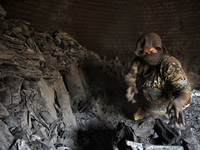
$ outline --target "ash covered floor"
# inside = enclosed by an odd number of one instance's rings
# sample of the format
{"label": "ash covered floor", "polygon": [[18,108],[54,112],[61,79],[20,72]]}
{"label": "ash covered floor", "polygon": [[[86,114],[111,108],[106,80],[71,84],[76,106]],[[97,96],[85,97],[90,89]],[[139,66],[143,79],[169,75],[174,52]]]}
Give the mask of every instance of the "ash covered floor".
{"label": "ash covered floor", "polygon": [[[135,128],[137,122],[134,121],[128,118],[120,113],[116,113],[113,111],[109,111],[111,112],[106,112],[101,114],[97,114],[97,118],[93,118],[93,117],[85,119],[84,116],[81,121],[80,119],[77,123],[83,127],[79,132],[79,141],[78,139],[79,144],[83,146],[83,149],[97,149],[101,150],[106,149],[110,150],[111,148],[111,140],[116,133],[118,124],[121,122],[125,123],[125,124],[133,129],[137,129],[135,131],[139,143],[143,143],[150,144],[151,142],[151,134],[154,133],[152,124],[147,124],[150,126],[146,127],[145,127],[141,125],[139,129]],[[199,135],[200,124],[199,126],[200,117],[199,113],[200,111],[199,107],[200,103],[199,91],[194,90],[193,93],[194,93],[191,100],[190,105],[190,106],[185,109],[184,110],[185,119],[186,123],[184,127],[184,128],[188,129],[193,132],[192,133],[194,137],[189,137],[195,139],[193,140],[200,144],[200,133]],[[199,147],[193,148],[195,147],[191,147],[188,149],[198,149]],[[104,117],[98,118],[99,115]],[[94,125],[93,127],[91,127],[91,124],[95,124]],[[142,129],[143,131],[144,132],[139,133]],[[173,147],[169,147],[167,148],[173,149]],[[85,116],[89,116],[86,113]]]}
{"label": "ash covered floor", "polygon": [[[78,42],[65,32],[61,31],[56,31],[52,34],[46,33],[36,33],[28,22],[16,20],[9,20],[5,19],[6,12],[0,6],[0,34],[0,114],[0,149],[5,150],[9,149],[14,150],[53,150],[57,149],[62,150],[68,149],[99,150],[107,150],[111,149],[111,143],[112,139],[116,134],[119,123],[124,123],[132,128],[136,130],[137,141],[143,143],[149,143],[151,134],[153,133],[153,125],[149,126],[149,130],[140,138],[141,131],[145,131],[145,126],[140,126],[136,128],[137,122],[132,120],[132,116],[137,107],[137,103],[133,104],[127,101],[125,97],[126,87],[123,81],[123,77],[130,65],[130,61],[123,65],[116,56],[113,60],[109,61],[105,57],[101,59],[98,55],[82,47]],[[191,130],[195,138],[199,144],[200,138],[200,128],[199,124],[200,118],[200,95],[198,90],[193,90],[193,95],[190,106],[184,110],[186,125],[185,127]]]}

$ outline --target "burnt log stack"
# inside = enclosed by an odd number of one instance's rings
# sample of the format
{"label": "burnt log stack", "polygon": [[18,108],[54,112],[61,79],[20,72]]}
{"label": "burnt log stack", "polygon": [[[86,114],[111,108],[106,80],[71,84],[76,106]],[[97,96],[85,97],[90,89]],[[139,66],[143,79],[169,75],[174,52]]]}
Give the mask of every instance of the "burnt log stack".
{"label": "burnt log stack", "polygon": [[[112,65],[116,67],[116,64],[101,60],[97,54],[84,48],[74,39],[68,33],[61,31],[56,31],[52,34],[46,33],[36,33],[28,22],[17,20],[6,20],[6,11],[0,6],[0,95],[0,149],[13,149],[22,149],[26,150],[31,149],[63,149],[79,149],[76,139],[78,130],[82,129],[85,130],[90,126],[89,122],[93,122],[93,126],[100,126],[98,119],[104,115],[102,111],[96,109],[100,106],[98,100],[98,94],[102,89],[94,90],[95,82],[93,87],[89,86],[84,74],[93,70],[97,70],[96,74],[100,70],[105,74],[109,72],[109,75],[117,79],[116,70],[108,70],[108,64],[113,69]],[[119,67],[124,67],[121,63],[117,62]],[[100,107],[108,105],[105,101]],[[108,72],[103,72],[103,66]],[[95,75],[97,79],[100,78]]]}

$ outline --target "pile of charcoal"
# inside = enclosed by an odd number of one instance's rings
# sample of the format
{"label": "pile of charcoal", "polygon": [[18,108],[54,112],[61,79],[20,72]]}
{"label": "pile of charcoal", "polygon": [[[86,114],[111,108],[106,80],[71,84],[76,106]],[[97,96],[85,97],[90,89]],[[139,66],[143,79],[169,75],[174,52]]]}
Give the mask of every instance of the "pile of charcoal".
{"label": "pile of charcoal", "polygon": [[[128,64],[125,66],[120,63],[117,57],[110,61],[106,60],[106,56],[101,60],[98,55],[93,52],[88,50],[81,46],[78,42],[65,32],[60,31],[56,31],[52,34],[48,33],[36,33],[28,22],[16,20],[6,20],[6,11],[0,7],[0,90],[0,145],[1,149],[33,149],[80,149],[81,146],[80,137],[81,132],[86,131],[90,128],[99,128],[106,125],[101,121],[107,119],[107,113],[114,113],[118,111],[114,106],[119,102],[120,98],[116,99],[113,96],[113,92],[116,94],[124,87],[120,84],[123,80],[122,76]],[[111,122],[107,126],[114,128]]]}

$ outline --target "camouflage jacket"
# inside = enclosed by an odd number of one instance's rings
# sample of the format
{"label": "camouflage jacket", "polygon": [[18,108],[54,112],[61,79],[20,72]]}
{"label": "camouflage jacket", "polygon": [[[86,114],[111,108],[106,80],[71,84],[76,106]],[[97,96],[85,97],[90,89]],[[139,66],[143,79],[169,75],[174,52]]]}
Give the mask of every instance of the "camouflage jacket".
{"label": "camouflage jacket", "polygon": [[[192,93],[191,88],[185,73],[180,62],[175,58],[173,56],[167,55],[164,54],[161,62],[159,66],[159,70],[157,73],[156,80],[155,77],[153,81],[148,80],[148,78],[145,82],[141,75],[139,75],[138,71],[139,67],[141,64],[141,59],[138,57],[135,58],[133,62],[129,72],[125,77],[125,82],[134,86],[136,86],[139,91],[143,90],[143,93],[147,100],[152,101],[157,101],[160,96],[168,97],[169,100],[169,94],[171,99],[178,94],[182,92],[187,93],[191,98]],[[149,88],[153,89],[153,93],[151,89],[150,91]],[[150,97],[147,95],[151,95]],[[144,89],[149,89],[147,90]]]}

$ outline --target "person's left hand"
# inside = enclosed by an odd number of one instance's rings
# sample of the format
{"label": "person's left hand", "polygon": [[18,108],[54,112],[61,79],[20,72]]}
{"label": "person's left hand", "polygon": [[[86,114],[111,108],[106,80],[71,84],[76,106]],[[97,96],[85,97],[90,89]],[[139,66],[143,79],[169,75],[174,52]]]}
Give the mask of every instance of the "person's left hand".
{"label": "person's left hand", "polygon": [[136,103],[136,100],[134,99],[134,95],[138,93],[138,92],[137,88],[133,86],[129,86],[127,90],[127,91],[126,95],[125,95],[129,102],[130,100],[132,103]]}
{"label": "person's left hand", "polygon": [[[184,114],[183,114],[181,101],[177,98],[178,99],[174,99],[168,106],[167,111],[169,113],[172,111],[170,110],[174,110],[174,112],[176,116],[177,120],[178,119],[180,118],[182,123],[185,124]],[[169,114],[167,117],[169,118]]]}

